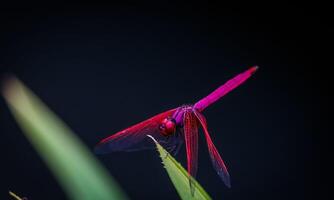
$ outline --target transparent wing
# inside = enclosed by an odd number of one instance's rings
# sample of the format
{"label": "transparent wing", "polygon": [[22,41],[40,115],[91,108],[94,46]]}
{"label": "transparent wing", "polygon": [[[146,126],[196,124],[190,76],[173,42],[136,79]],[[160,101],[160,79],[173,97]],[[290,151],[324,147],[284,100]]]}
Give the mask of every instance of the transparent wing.
{"label": "transparent wing", "polygon": [[223,160],[219,154],[214,144],[213,143],[211,138],[207,129],[207,126],[205,118],[202,114],[196,111],[194,112],[200,123],[201,124],[205,134],[205,136],[207,143],[209,152],[212,162],[213,165],[218,174],[221,178],[227,187],[231,188],[230,177],[227,168]]}
{"label": "transparent wing", "polygon": [[133,151],[147,149],[151,149],[156,148],[154,144],[146,135],[151,135],[162,145],[166,148],[169,149],[177,147],[182,142],[182,138],[179,134],[175,134],[171,136],[164,136],[160,133],[159,128],[160,123],[164,118],[172,116],[176,109],[172,109],[157,115],[142,122],[132,126],[115,134],[108,137],[102,140],[97,144],[95,148],[95,152],[99,154],[104,154],[117,151]]}

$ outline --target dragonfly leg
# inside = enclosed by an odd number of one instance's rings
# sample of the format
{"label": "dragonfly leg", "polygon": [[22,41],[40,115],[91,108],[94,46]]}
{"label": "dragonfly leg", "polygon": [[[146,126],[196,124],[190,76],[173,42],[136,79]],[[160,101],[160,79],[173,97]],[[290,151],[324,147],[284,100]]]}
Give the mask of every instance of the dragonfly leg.
{"label": "dragonfly leg", "polygon": [[174,150],[173,155],[176,156],[180,150],[183,144],[183,142],[179,142],[176,146],[176,148]]}

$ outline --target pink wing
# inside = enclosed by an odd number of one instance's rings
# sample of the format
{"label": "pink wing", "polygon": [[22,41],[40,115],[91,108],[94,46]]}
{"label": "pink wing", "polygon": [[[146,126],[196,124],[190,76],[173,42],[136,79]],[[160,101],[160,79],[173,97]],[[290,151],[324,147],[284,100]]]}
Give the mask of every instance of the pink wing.
{"label": "pink wing", "polygon": [[[196,177],[198,164],[198,129],[196,116],[194,115],[192,111],[186,111],[183,118],[183,122],[184,128],[183,126],[186,149],[187,159],[187,167],[189,175]],[[194,189],[192,183],[192,179],[189,179],[190,186],[192,195],[194,193]]]}
{"label": "pink wing", "polygon": [[192,112],[187,112],[187,110],[184,114],[183,124],[184,126],[183,131],[184,129],[184,135],[186,148],[187,158],[187,165],[188,171],[191,176],[196,177],[197,170],[198,154],[198,130],[196,117],[194,116]]}
{"label": "pink wing", "polygon": [[202,111],[207,107],[218,100],[225,95],[237,87],[251,77],[251,75],[255,73],[255,72],[258,68],[259,67],[255,66],[238,75],[231,79],[214,91],[207,96],[202,99],[195,104],[194,107],[195,108],[201,112]]}
{"label": "pink wing", "polygon": [[164,136],[160,133],[159,128],[160,123],[164,118],[172,116],[176,109],[171,109],[171,110],[164,112],[126,129],[108,137],[100,141],[95,148],[95,152],[99,154],[103,154],[118,151],[133,151],[146,149],[150,149],[154,148],[154,144],[146,135],[151,135],[161,144],[168,149],[173,149],[182,143],[182,139],[179,134],[175,134],[171,136]]}
{"label": "pink wing", "polygon": [[211,138],[207,129],[207,126],[205,118],[200,112],[194,111],[196,112],[194,112],[202,126],[205,134],[205,139],[206,137],[209,152],[212,162],[213,165],[218,174],[222,179],[226,186],[230,188],[231,186],[230,180],[230,176],[226,167],[223,160],[219,154],[214,144],[213,143]]}

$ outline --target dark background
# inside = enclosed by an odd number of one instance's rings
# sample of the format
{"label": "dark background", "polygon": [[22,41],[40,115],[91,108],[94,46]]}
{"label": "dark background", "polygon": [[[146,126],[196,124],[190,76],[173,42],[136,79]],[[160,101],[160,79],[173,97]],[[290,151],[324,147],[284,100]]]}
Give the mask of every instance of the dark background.
{"label": "dark background", "polygon": [[[232,181],[232,189],[227,189],[212,168],[203,134],[200,138],[199,169],[198,180],[214,199],[306,199],[314,194],[314,143],[312,110],[315,100],[313,96],[312,71],[308,66],[313,58],[309,52],[313,45],[314,33],[312,27],[317,25],[317,19],[309,11],[301,6],[296,9],[250,9],[246,12],[238,9],[226,9],[224,5],[192,5],[166,5],[151,6],[123,5],[93,6],[89,5],[40,8],[5,8],[1,13],[0,63],[1,73],[13,73],[23,81],[53,110],[68,124],[91,149],[102,138],[163,111],[187,103],[194,103],[235,75],[254,65],[260,65],[259,71],[243,85],[210,107],[204,112],[209,124],[209,130],[218,149],[228,166]],[[7,190],[12,190],[31,199],[65,199],[64,193],[32,147],[24,137],[6,107],[4,100],[0,97],[1,129],[1,188],[3,199],[7,199]],[[132,199],[178,199],[177,195],[155,150],[130,153],[116,153],[98,157],[117,180]],[[185,163],[184,148],[176,158]]]}

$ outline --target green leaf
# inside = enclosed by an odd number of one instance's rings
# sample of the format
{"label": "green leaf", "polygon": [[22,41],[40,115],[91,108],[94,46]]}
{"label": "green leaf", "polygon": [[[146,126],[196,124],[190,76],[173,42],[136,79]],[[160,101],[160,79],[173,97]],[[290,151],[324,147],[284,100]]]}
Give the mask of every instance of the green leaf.
{"label": "green leaf", "polygon": [[118,185],[93,155],[73,132],[50,110],[27,88],[17,79],[13,77],[8,79],[4,83],[3,94],[13,115],[26,136],[50,169],[70,199],[79,200],[94,199],[99,200],[122,199],[126,199],[126,197]]}
{"label": "green leaf", "polygon": [[[154,138],[152,136],[148,135],[155,143],[165,168],[166,168],[168,174],[178,193],[182,200],[187,200],[191,199],[198,200],[210,200],[211,198],[201,186],[193,177],[189,176],[187,171],[183,168],[181,164],[176,161]],[[189,182],[189,178],[190,178],[193,186],[193,196],[192,194]]]}

